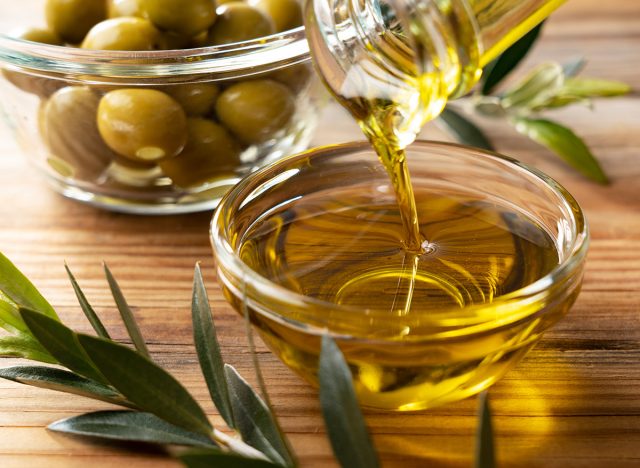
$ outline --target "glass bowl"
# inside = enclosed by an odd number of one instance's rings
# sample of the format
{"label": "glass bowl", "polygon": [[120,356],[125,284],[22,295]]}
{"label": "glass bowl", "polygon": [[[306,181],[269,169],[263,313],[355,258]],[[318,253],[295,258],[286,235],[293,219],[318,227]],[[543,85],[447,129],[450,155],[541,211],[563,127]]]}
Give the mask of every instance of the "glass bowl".
{"label": "glass bowl", "polygon": [[[44,174],[55,190],[70,198],[116,211],[152,214],[195,212],[215,208],[223,194],[244,175],[276,159],[305,149],[310,141],[322,99],[313,74],[303,26],[285,32],[254,40],[222,46],[145,52],[95,51],[33,43],[0,34],[0,102],[7,120],[23,150],[38,171]],[[268,81],[286,103],[287,108],[267,130],[256,137],[242,138],[226,127],[221,130],[231,137],[232,151],[223,151],[221,146],[211,145],[193,156],[186,157],[184,151],[170,161],[132,161],[106,147],[97,129],[95,116],[97,104],[106,93],[117,89],[146,88],[163,91],[174,97],[214,85],[219,93],[234,85],[259,80]],[[19,27],[36,27],[44,25],[42,0],[26,0],[22,2],[4,2],[0,8],[0,31],[9,31]],[[215,120],[215,112],[209,109],[206,118]],[[80,96],[76,105],[68,99],[75,95]]]}
{"label": "glass bowl", "polygon": [[[336,340],[352,370],[356,392],[363,407],[390,410],[418,410],[465,398],[491,385],[520,360],[550,326],[567,312],[579,293],[588,241],[588,230],[581,209],[571,195],[551,178],[510,158],[476,149],[447,143],[417,142],[406,151],[415,192],[427,191],[450,198],[473,200],[523,215],[538,229],[544,230],[557,254],[546,273],[518,288],[478,302],[461,300],[454,304],[437,304],[404,315],[394,313],[368,297],[359,297],[357,304],[323,298],[296,288],[296,279],[278,277],[278,282],[248,266],[244,242],[253,229],[282,229],[281,243],[294,232],[286,220],[302,220],[307,227],[320,225],[311,219],[313,203],[336,208],[336,212],[360,203],[395,204],[388,176],[369,145],[363,142],[323,147],[284,159],[247,177],[226,195],[212,220],[211,235],[218,276],[226,298],[241,315],[246,305],[251,320],[268,346],[288,366],[312,384],[316,384],[321,337],[328,333]],[[316,252],[325,252],[326,260],[322,268],[338,270],[339,255],[317,246]],[[368,254],[355,241],[350,249],[356,256]],[[286,227],[268,222],[277,213]],[[283,256],[272,263],[286,266],[290,259]],[[354,240],[364,231],[353,228]],[[536,236],[535,231],[524,232],[522,236]],[[296,272],[305,270],[298,264]]]}

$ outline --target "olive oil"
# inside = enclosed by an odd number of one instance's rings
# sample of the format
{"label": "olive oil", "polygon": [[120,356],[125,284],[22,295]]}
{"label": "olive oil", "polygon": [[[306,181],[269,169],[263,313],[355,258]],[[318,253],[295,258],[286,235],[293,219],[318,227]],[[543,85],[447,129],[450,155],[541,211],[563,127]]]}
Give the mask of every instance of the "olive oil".
{"label": "olive oil", "polygon": [[[417,186],[415,199],[420,231],[429,242],[424,244],[420,253],[408,251],[404,246],[402,215],[394,200],[391,184],[373,190],[363,191],[361,186],[315,192],[281,205],[257,218],[239,240],[239,255],[245,264],[260,275],[289,290],[321,302],[315,311],[300,317],[292,310],[282,311],[285,318],[309,324],[306,330],[288,326],[252,310],[252,317],[267,343],[288,365],[309,380],[314,381],[320,345],[319,336],[326,330],[352,338],[339,339],[339,343],[352,369],[357,392],[363,406],[391,409],[420,409],[473,394],[477,386],[500,375],[516,355],[531,347],[531,329],[527,326],[482,336],[463,337],[462,328],[491,319],[498,309],[492,310],[490,304],[497,298],[526,286],[545,275],[558,265],[558,250],[550,235],[536,222],[519,212],[496,203],[467,195],[442,194],[438,191]],[[445,343],[433,338],[444,332],[453,338]],[[486,307],[481,317],[470,310],[480,305]],[[331,311],[331,304],[340,305],[340,310]],[[317,325],[308,316],[317,313]]]}
{"label": "olive oil", "polygon": [[520,213],[482,201],[440,195],[421,190],[416,193],[416,208],[420,220],[419,229],[429,241],[418,255],[404,248],[402,217],[397,205],[360,194],[339,190],[331,194],[321,193],[306,196],[291,207],[269,213],[251,226],[242,239],[239,255],[245,263],[262,276],[299,294],[335,304],[385,311],[394,316],[407,314],[407,296],[412,296],[411,307],[421,315],[492,302],[494,298],[517,290],[548,274],[558,263],[557,248],[549,234],[534,222]]}

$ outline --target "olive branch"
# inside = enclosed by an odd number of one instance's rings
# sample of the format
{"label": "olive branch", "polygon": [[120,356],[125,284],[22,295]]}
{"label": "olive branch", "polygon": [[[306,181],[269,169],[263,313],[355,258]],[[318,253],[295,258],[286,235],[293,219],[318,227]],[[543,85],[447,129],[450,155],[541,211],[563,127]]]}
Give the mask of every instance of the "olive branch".
{"label": "olive branch", "polygon": [[[6,331],[0,338],[0,356],[17,357],[49,365],[26,365],[0,369],[0,378],[32,386],[81,396],[117,405],[126,409],[92,412],[51,423],[47,429],[63,433],[116,440],[159,444],[178,448],[170,452],[188,467],[297,467],[298,462],[267,398],[262,398],[231,365],[224,363],[200,267],[195,267],[192,301],[193,336],[199,362],[211,399],[227,426],[224,430],[213,426],[202,408],[184,386],[153,360],[131,310],[116,280],[105,264],[105,274],[113,297],[134,348],[114,341],[87,299],[69,267],[65,267],[81,309],[95,332],[91,335],[76,332],[64,325],[53,308],[26,277],[4,255],[0,254],[0,326]],[[329,438],[336,458],[343,467],[374,468],[380,465],[353,388],[351,372],[338,346],[330,336],[324,335],[319,361],[320,403]],[[476,466],[489,468],[495,465],[492,430],[488,401],[484,393],[480,399],[480,419],[477,439]]]}
{"label": "olive branch", "polygon": [[541,115],[544,111],[576,104],[592,107],[594,98],[604,98],[620,96],[629,93],[631,89],[627,84],[616,81],[578,76],[587,63],[583,57],[563,65],[554,62],[542,64],[531,71],[518,82],[499,93],[495,92],[498,87],[526,56],[540,35],[543,24],[540,24],[514,44],[497,59],[485,67],[484,76],[476,92],[469,100],[464,112],[459,103],[449,103],[437,121],[459,142],[494,151],[495,147],[479,127],[465,117],[464,113],[489,118],[506,120],[516,131],[550,150],[583,175],[599,184],[607,184],[609,180],[599,163],[585,142],[573,130]]}

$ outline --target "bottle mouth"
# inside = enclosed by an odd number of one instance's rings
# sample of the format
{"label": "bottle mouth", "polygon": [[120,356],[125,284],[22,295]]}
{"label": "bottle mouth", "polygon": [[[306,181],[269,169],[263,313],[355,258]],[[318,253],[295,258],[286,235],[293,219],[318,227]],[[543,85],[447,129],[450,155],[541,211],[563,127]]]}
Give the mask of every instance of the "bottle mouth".
{"label": "bottle mouth", "polygon": [[303,26],[281,33],[240,43],[191,49],[155,51],[98,51],[34,43],[0,34],[0,65],[38,76],[71,80],[80,79],[85,82],[104,83],[129,81],[139,83],[160,80],[165,83],[173,81],[180,82],[187,80],[191,82],[241,78],[280,69],[311,60]]}

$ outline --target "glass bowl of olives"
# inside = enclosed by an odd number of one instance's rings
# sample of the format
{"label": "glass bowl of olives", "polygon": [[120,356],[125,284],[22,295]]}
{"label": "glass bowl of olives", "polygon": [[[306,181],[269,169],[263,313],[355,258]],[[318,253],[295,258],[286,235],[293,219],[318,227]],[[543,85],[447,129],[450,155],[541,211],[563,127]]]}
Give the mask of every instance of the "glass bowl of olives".
{"label": "glass bowl of olives", "polygon": [[215,208],[219,200],[242,176],[274,160],[307,148],[323,97],[312,70],[299,0],[25,0],[0,5],[0,32],[0,48],[0,100],[10,124],[26,154],[57,191],[70,198],[120,212],[153,214],[193,212]]}

